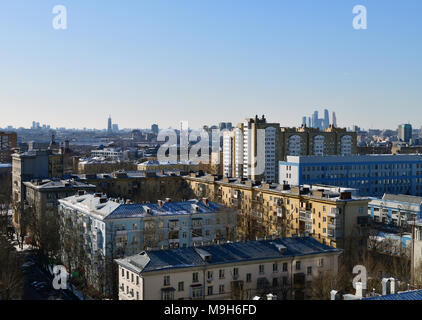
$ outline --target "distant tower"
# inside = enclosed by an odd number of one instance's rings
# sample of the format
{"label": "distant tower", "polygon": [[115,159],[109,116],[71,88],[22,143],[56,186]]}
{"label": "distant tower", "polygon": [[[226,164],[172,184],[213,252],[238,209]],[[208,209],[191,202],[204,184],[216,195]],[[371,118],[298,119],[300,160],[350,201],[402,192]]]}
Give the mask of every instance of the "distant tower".
{"label": "distant tower", "polygon": [[112,123],[111,114],[108,119],[108,125],[107,129],[108,133],[111,133],[112,131]]}
{"label": "distant tower", "polygon": [[332,114],[332,123],[333,127],[337,127],[337,124],[336,115],[334,111]]}
{"label": "distant tower", "polygon": [[302,126],[306,126],[307,124],[307,119],[305,115],[302,119]]}
{"label": "distant tower", "polygon": [[151,131],[155,134],[158,135],[159,131],[159,126],[157,124],[153,124],[151,127]]}
{"label": "distant tower", "polygon": [[312,126],[312,122],[311,117],[308,117],[308,127],[311,128]]}
{"label": "distant tower", "polygon": [[326,108],[324,111],[324,118],[323,129],[327,129],[329,126],[329,112]]}
{"label": "distant tower", "polygon": [[312,118],[312,126],[313,128],[317,128],[318,126],[318,111],[314,111]]}

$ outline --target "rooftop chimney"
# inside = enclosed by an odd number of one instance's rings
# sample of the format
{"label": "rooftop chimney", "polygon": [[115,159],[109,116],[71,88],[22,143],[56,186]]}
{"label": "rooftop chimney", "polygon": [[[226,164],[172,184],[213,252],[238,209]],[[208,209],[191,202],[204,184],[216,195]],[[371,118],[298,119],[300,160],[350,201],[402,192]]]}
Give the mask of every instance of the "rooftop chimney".
{"label": "rooftop chimney", "polygon": [[352,195],[350,191],[346,191],[348,192],[341,192],[340,195],[340,199],[343,200],[347,200],[352,199]]}
{"label": "rooftop chimney", "polygon": [[356,282],[356,296],[360,298],[363,298],[364,296],[364,291],[362,282]]}
{"label": "rooftop chimney", "polygon": [[382,295],[385,295],[392,294],[396,293],[397,288],[396,287],[396,280],[393,278],[383,278],[382,281]]}

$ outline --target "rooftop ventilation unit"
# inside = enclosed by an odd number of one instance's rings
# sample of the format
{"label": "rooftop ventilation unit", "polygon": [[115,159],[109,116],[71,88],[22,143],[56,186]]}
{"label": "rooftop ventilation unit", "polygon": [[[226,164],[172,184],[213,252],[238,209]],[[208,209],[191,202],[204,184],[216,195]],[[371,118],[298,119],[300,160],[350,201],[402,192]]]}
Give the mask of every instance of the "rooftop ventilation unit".
{"label": "rooftop ventilation unit", "polygon": [[195,248],[195,251],[200,255],[201,259],[205,262],[211,262],[212,258],[212,255],[208,252],[205,250],[199,248]]}

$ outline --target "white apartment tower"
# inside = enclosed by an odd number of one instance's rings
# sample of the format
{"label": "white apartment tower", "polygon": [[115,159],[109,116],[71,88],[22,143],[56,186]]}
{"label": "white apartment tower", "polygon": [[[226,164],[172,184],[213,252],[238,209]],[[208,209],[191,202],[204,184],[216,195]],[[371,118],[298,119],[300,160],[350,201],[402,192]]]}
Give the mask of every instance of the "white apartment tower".
{"label": "white apartment tower", "polygon": [[224,165],[223,174],[230,177],[245,178],[255,180],[263,180],[271,182],[276,182],[278,177],[277,162],[277,137],[279,129],[279,124],[267,124],[264,116],[260,119],[256,116],[255,118],[247,119],[242,123],[237,126],[234,130],[223,135],[223,159]]}

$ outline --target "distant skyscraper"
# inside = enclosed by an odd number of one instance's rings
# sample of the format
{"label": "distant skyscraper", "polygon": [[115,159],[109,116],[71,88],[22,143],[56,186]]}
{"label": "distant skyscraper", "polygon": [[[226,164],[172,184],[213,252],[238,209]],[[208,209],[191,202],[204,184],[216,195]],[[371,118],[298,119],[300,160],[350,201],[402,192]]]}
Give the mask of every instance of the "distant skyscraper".
{"label": "distant skyscraper", "polygon": [[157,136],[159,132],[159,126],[157,124],[153,124],[151,127],[151,132],[155,133]]}
{"label": "distant skyscraper", "polygon": [[312,127],[314,128],[318,128],[318,111],[314,111],[312,118]]}
{"label": "distant skyscraper", "polygon": [[334,111],[332,114],[332,123],[333,127],[337,127],[337,124],[336,115]]}
{"label": "distant skyscraper", "polygon": [[[307,127],[312,128],[316,128],[322,131],[323,130],[328,129],[330,125],[330,120],[329,111],[326,109],[324,109],[324,117],[319,119],[318,115],[318,111],[316,109],[311,116],[312,117],[302,117],[302,126],[306,126],[306,122],[307,123]],[[335,115],[333,112],[333,120],[335,123]]]}
{"label": "distant skyscraper", "polygon": [[401,141],[406,142],[410,142],[410,141],[412,138],[412,128],[411,124],[400,124],[398,128],[398,139]]}
{"label": "distant skyscraper", "polygon": [[108,119],[108,125],[107,129],[108,133],[111,133],[112,131],[112,123],[111,114]]}
{"label": "distant skyscraper", "polygon": [[119,130],[118,124],[112,124],[113,133],[114,132],[118,132]]}
{"label": "distant skyscraper", "polygon": [[325,109],[324,112],[324,118],[323,125],[323,129],[327,129],[329,126],[329,113],[327,109]]}

